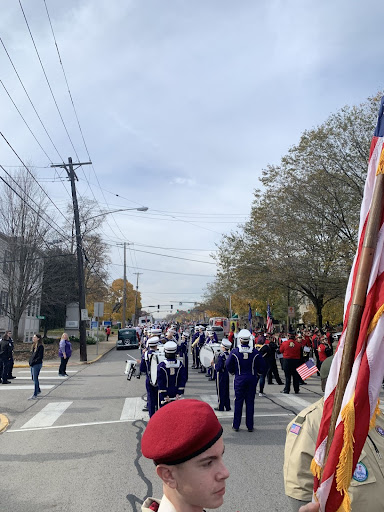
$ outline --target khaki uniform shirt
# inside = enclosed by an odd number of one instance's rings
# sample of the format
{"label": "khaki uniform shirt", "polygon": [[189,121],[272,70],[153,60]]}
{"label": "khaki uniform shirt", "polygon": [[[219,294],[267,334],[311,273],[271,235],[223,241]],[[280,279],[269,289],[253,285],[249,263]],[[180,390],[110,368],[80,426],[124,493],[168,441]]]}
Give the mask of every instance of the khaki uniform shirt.
{"label": "khaki uniform shirt", "polygon": [[147,498],[143,504],[141,510],[143,512],[152,512],[148,507],[154,502],[155,502],[161,505],[160,506],[158,510],[158,512],[176,512],[176,510],[172,504],[167,498],[164,494],[161,500],[156,499],[152,498]]}
{"label": "khaki uniform shirt", "polygon": [[[288,425],[284,458],[284,482],[286,495],[297,500],[308,502],[312,501],[313,485],[313,476],[310,470],[311,463],[315,450],[323,410],[324,398],[306,408]],[[349,489],[353,511],[375,512],[384,511],[384,420],[381,413],[376,420],[376,427],[370,430],[365,444],[354,472]]]}

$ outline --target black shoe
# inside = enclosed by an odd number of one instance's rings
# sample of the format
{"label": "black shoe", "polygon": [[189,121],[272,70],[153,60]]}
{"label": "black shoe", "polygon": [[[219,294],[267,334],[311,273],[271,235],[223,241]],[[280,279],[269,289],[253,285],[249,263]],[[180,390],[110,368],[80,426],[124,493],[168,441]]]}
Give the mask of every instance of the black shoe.
{"label": "black shoe", "polygon": [[282,385],[286,384],[282,381],[277,382],[278,385]]}
{"label": "black shoe", "polygon": [[192,369],[196,369],[197,367],[194,365],[191,366]]}
{"label": "black shoe", "polygon": [[2,383],[3,385],[7,384],[11,384],[11,382],[9,381],[3,381]]}
{"label": "black shoe", "polygon": [[295,394],[299,394],[299,391],[295,391]]}
{"label": "black shoe", "polygon": [[268,382],[268,385],[273,385],[275,383],[271,382]]}
{"label": "black shoe", "polygon": [[289,391],[283,390],[281,391],[280,392],[280,393],[287,394],[289,394]]}
{"label": "black shoe", "polygon": [[8,379],[16,379],[16,376],[9,376]]}
{"label": "black shoe", "polygon": [[231,411],[231,408],[225,410],[228,412]]}
{"label": "black shoe", "polygon": [[240,430],[238,428],[234,428],[232,425],[232,430],[235,430],[233,431],[237,432]]}
{"label": "black shoe", "polygon": [[214,410],[217,411],[222,411],[223,413],[224,409],[222,409],[218,408],[220,407],[215,407]]}
{"label": "black shoe", "polygon": [[253,432],[254,431],[253,427],[252,429],[248,429],[248,432]]}
{"label": "black shoe", "polygon": [[144,412],[148,412],[148,408],[143,408],[142,411]]}

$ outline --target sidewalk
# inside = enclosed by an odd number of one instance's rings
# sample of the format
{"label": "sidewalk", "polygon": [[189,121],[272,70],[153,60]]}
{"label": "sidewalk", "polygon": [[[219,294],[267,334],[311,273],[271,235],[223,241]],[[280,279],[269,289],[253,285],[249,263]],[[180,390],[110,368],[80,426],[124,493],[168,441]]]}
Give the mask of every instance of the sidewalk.
{"label": "sidewalk", "polygon": [[[91,364],[97,361],[105,354],[116,347],[117,335],[109,335],[109,342],[105,341],[101,342],[97,345],[87,345],[87,361],[85,362],[80,361],[80,349],[78,348],[74,349],[68,363],[68,367],[82,365]],[[43,367],[58,367],[61,361],[58,354],[56,358],[47,360],[43,360]],[[28,360],[24,361],[18,361],[14,363],[14,368],[29,368]],[[77,347],[80,345],[77,343],[71,345]]]}

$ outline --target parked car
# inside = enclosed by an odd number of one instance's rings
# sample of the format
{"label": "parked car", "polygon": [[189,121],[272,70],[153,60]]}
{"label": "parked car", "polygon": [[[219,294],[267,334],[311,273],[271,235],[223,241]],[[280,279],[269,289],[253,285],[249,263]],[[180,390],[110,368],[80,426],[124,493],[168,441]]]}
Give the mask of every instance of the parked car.
{"label": "parked car", "polygon": [[342,334],[342,332],[336,332],[338,333],[334,333],[332,337],[333,338],[333,342],[338,342]]}
{"label": "parked car", "polygon": [[219,326],[208,326],[206,330],[207,334],[210,331],[216,332],[216,334],[219,342],[220,341],[224,338],[224,331],[223,327]]}
{"label": "parked car", "polygon": [[136,328],[125,328],[118,331],[118,338],[116,344],[116,349],[118,350],[122,348],[139,348],[139,341],[137,335]]}

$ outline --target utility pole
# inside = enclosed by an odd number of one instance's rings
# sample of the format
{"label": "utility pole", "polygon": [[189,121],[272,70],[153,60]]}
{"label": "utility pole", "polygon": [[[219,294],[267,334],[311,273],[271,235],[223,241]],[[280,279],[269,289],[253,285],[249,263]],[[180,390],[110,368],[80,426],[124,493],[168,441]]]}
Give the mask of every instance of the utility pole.
{"label": "utility pole", "polygon": [[134,273],[137,277],[136,287],[135,300],[134,321],[133,324],[135,325],[137,317],[137,311],[138,293],[138,285],[139,275],[143,274],[141,273],[137,272],[135,273]]}
{"label": "utility pole", "polygon": [[126,314],[127,298],[127,294],[126,273],[126,242],[124,242],[124,272],[123,293],[123,301],[122,322],[122,328],[125,328],[126,324]]}
{"label": "utility pole", "polygon": [[[50,166],[63,168],[67,171],[68,177],[71,183],[72,198],[73,204],[76,238],[77,261],[78,273],[79,301],[79,322],[80,344],[80,361],[87,361],[86,329],[85,320],[81,319],[83,318],[82,311],[86,309],[85,287],[84,270],[83,257],[82,238],[80,228],[80,224],[78,204],[75,183],[75,179],[78,180],[73,167],[72,157],[68,157],[68,166],[64,164],[52,165]],[[88,165],[93,162],[87,162],[85,163],[76,163],[77,166]]]}

